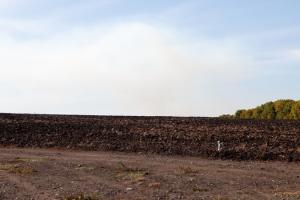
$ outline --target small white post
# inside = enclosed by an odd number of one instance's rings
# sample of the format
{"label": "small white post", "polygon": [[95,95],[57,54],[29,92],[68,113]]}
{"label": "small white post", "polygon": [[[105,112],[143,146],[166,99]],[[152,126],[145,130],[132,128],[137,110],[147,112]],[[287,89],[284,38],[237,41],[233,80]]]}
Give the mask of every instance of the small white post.
{"label": "small white post", "polygon": [[217,151],[220,152],[221,150],[221,143],[218,139],[217,144]]}

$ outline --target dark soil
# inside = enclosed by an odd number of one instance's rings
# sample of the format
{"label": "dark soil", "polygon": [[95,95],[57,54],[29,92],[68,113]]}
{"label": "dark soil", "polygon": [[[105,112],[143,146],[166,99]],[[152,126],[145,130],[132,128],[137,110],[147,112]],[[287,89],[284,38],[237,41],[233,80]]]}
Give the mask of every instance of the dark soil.
{"label": "dark soil", "polygon": [[[85,150],[100,151],[111,151],[151,153],[167,155],[182,155],[241,160],[270,160],[293,161],[300,161],[300,121],[279,121],[257,120],[236,120],[232,119],[183,117],[145,117],[99,116],[75,116],[53,115],[38,115],[0,114],[0,146],[28,147],[41,148],[55,148]],[[222,144],[219,152],[217,146],[218,140]]]}

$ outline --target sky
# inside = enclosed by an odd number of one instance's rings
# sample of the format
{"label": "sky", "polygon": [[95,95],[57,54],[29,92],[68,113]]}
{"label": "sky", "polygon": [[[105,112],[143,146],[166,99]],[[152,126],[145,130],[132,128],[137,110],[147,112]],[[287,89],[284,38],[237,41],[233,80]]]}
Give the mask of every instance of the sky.
{"label": "sky", "polygon": [[300,1],[296,0],[167,0],[153,0],[149,1],[133,0],[0,0],[0,112],[66,114],[121,115],[215,116],[223,114],[233,114],[237,109],[254,107],[268,101],[280,99],[300,99]]}

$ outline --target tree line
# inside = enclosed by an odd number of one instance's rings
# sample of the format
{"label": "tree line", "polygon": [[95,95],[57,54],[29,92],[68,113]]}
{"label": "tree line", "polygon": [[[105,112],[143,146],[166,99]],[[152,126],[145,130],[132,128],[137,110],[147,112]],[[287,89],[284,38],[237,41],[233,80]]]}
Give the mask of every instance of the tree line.
{"label": "tree line", "polygon": [[220,117],[223,117],[227,118],[248,119],[289,119],[300,120],[300,100],[298,101],[288,99],[286,100],[279,100],[272,102],[268,102],[259,106],[255,108],[249,109],[243,109],[239,110],[233,115],[224,115]]}

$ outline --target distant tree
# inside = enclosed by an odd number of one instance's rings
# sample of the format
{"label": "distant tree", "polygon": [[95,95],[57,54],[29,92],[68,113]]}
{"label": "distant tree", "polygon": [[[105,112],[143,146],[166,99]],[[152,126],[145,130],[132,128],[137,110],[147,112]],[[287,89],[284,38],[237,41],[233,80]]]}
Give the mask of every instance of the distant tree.
{"label": "distant tree", "polygon": [[235,117],[237,118],[241,118],[242,114],[245,110],[238,110],[237,112],[236,110]]}
{"label": "distant tree", "polygon": [[242,110],[240,117],[240,118],[244,119],[248,119],[246,118],[247,116],[247,110]]}
{"label": "distant tree", "polygon": [[275,119],[276,115],[275,108],[274,109],[274,104],[273,102],[269,102],[263,105],[262,106],[263,110],[261,114],[261,118],[264,119]]}
{"label": "distant tree", "polygon": [[258,107],[256,107],[253,112],[253,119],[261,119],[261,113],[263,112],[263,108],[260,106]]}
{"label": "distant tree", "polygon": [[300,118],[300,101],[298,101],[294,103],[291,109],[291,111],[290,115],[291,119],[299,120]]}
{"label": "distant tree", "polygon": [[284,107],[282,111],[284,117],[282,118],[285,119],[292,119],[291,112],[293,106],[295,102],[293,101],[290,101],[286,102]]}
{"label": "distant tree", "polygon": [[245,119],[252,119],[253,117],[253,109],[248,109],[250,110],[246,110],[244,116]]}
{"label": "distant tree", "polygon": [[289,105],[294,103],[294,101],[292,100],[278,100],[274,102],[274,106],[276,114],[276,119],[284,119],[288,118],[288,117],[290,114],[290,110]]}
{"label": "distant tree", "polygon": [[234,116],[235,118],[246,119],[299,119],[300,121],[300,101],[296,101],[288,99],[286,100],[278,100],[274,102],[268,102],[264,104],[253,109],[247,109],[249,110],[242,109],[237,111]]}

